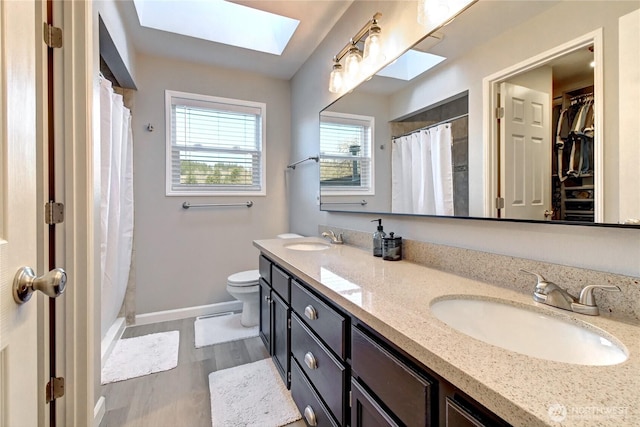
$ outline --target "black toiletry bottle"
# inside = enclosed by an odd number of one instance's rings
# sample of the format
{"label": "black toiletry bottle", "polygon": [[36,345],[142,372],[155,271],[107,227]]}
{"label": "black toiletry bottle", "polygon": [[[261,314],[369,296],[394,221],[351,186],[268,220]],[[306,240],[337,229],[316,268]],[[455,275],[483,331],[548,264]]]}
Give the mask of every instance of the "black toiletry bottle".
{"label": "black toiletry bottle", "polygon": [[383,251],[383,239],[387,234],[383,231],[383,227],[380,219],[375,219],[370,222],[378,222],[377,231],[373,235],[373,255],[377,257],[382,257]]}
{"label": "black toiletry bottle", "polygon": [[394,233],[392,231],[388,237],[383,238],[383,260],[397,261],[402,259],[402,237],[394,237]]}

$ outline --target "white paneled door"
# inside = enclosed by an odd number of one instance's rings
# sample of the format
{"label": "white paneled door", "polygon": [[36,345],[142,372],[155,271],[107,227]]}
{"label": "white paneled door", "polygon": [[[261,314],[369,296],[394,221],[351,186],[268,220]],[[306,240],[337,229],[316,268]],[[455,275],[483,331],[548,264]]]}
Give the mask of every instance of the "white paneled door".
{"label": "white paneled door", "polygon": [[505,201],[503,217],[517,219],[541,220],[550,219],[545,216],[545,211],[551,211],[551,137],[550,114],[550,94],[508,83],[502,83],[500,90],[500,103],[504,108],[504,114],[500,126],[500,149],[501,155],[500,192]]}
{"label": "white paneled door", "polygon": [[15,302],[12,293],[13,278],[20,267],[25,266],[35,267],[37,262],[36,183],[36,42],[35,13],[36,1],[9,1],[1,0],[0,6],[0,101],[0,426],[38,426],[38,393],[45,390],[38,390],[37,359],[37,307],[36,298],[20,306]]}

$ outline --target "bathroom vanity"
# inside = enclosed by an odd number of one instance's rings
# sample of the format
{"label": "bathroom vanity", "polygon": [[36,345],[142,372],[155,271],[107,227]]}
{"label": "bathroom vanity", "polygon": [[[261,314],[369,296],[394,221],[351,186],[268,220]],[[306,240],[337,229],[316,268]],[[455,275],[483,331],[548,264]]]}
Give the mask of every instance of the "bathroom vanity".
{"label": "bathroom vanity", "polygon": [[538,359],[490,345],[458,332],[436,318],[430,311],[431,304],[449,296],[469,296],[497,299],[540,308],[530,296],[404,261],[392,263],[370,255],[368,251],[343,245],[307,250],[291,250],[291,243],[280,240],[260,240],[253,243],[260,249],[261,299],[260,334],[307,424],[322,426],[460,426],[555,425],[601,425],[639,425],[640,413],[637,404],[640,393],[640,363],[636,354],[640,339],[638,324],[622,323],[602,316],[579,319],[616,336],[630,355],[625,362],[609,366],[585,366]]}

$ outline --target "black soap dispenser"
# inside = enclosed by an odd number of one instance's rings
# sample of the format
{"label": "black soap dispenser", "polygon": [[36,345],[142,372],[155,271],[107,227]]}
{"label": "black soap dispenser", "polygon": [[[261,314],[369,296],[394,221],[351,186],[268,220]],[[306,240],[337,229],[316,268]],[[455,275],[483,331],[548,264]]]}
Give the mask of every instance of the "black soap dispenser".
{"label": "black soap dispenser", "polygon": [[377,231],[373,235],[373,255],[377,257],[382,257],[383,251],[383,240],[386,235],[383,230],[382,221],[381,219],[375,219],[370,222],[378,222]]}
{"label": "black soap dispenser", "polygon": [[402,237],[395,237],[392,231],[387,238],[386,236],[383,240],[383,259],[391,261],[398,261],[402,259]]}

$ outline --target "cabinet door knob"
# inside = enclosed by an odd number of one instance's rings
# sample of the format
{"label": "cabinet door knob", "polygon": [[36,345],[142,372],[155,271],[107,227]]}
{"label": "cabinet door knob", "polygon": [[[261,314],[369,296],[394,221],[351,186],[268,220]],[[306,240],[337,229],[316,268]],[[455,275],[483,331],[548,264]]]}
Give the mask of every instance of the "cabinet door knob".
{"label": "cabinet door knob", "polygon": [[316,309],[311,305],[309,305],[305,307],[304,313],[307,318],[311,320],[314,320],[318,318]]}
{"label": "cabinet door knob", "polygon": [[304,361],[307,366],[311,369],[317,369],[317,361],[315,357],[311,352],[307,352],[304,357]]}
{"label": "cabinet door knob", "polygon": [[314,411],[310,405],[307,405],[304,410],[304,416],[308,425],[311,426],[317,426],[317,421],[316,416]]}

